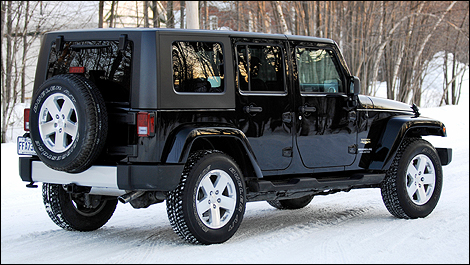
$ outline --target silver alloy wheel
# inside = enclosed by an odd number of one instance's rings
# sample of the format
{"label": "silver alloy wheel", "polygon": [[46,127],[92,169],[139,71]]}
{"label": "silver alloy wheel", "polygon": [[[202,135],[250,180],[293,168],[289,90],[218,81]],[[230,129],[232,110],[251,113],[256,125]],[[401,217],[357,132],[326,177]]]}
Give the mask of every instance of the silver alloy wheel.
{"label": "silver alloy wheel", "polygon": [[207,227],[214,229],[223,227],[231,218],[236,209],[236,197],[235,184],[229,175],[224,170],[212,170],[207,173],[204,176],[198,184],[196,198],[196,207],[199,218]]}
{"label": "silver alloy wheel", "polygon": [[423,154],[419,154],[412,159],[408,166],[406,176],[406,183],[407,193],[409,197],[415,204],[419,205],[423,205],[428,202],[432,195],[435,187],[436,176],[433,164],[429,157]]}
{"label": "silver alloy wheel", "polygon": [[49,150],[58,153],[64,152],[70,148],[76,138],[78,130],[78,115],[76,107],[72,101],[67,95],[60,93],[54,93],[47,98],[42,106],[41,106],[39,118],[39,130],[41,139]]}

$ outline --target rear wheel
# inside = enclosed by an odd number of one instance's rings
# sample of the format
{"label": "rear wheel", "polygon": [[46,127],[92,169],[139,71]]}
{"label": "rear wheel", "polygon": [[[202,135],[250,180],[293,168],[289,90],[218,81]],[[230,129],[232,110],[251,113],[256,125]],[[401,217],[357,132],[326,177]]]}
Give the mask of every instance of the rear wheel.
{"label": "rear wheel", "polygon": [[308,195],[300,198],[290,199],[276,200],[272,200],[266,202],[270,205],[278,209],[284,210],[285,209],[300,209],[308,205],[312,200],[314,196],[315,195]]}
{"label": "rear wheel", "polygon": [[180,237],[189,242],[199,244],[211,244],[224,242],[233,236],[242,222],[245,209],[245,187],[241,171],[232,158],[219,151],[211,150],[197,152],[190,157],[183,172],[182,178],[178,187],[169,193],[166,201],[168,217],[173,229]]}
{"label": "rear wheel", "polygon": [[107,114],[104,101],[99,91],[91,81],[82,76],[68,74],[55,76],[45,81],[34,96],[32,101],[30,123],[30,132],[34,148],[39,158],[48,166],[56,170],[72,173],[79,173],[90,167],[100,154],[105,144],[108,127]]}
{"label": "rear wheel", "polygon": [[433,146],[428,142],[419,138],[406,138],[401,145],[393,162],[381,186],[382,197],[385,205],[390,213],[399,218],[416,218],[425,217],[433,211],[437,204],[441,193],[443,178],[442,167],[437,153]]}
{"label": "rear wheel", "polygon": [[83,193],[67,193],[63,186],[64,185],[43,183],[42,191],[43,193],[43,201],[47,212],[52,221],[60,227],[67,230],[80,231],[90,231],[95,230],[101,227],[110,219],[114,212],[117,204],[117,199],[110,198],[105,196],[95,195],[91,195]]}

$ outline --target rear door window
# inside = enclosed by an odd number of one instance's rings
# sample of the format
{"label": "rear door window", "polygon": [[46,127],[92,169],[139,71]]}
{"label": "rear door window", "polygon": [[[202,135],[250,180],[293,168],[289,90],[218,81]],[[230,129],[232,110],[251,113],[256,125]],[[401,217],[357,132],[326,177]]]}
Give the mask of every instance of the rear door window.
{"label": "rear door window", "polygon": [[238,76],[237,80],[239,90],[243,93],[257,92],[280,93],[285,93],[284,70],[283,56],[281,47],[276,45],[238,45],[237,50]]}

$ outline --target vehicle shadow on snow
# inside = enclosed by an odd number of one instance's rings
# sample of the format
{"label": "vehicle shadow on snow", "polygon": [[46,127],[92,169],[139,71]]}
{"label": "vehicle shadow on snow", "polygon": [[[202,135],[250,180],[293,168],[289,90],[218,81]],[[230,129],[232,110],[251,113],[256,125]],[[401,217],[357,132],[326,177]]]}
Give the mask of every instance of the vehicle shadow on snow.
{"label": "vehicle shadow on snow", "polygon": [[367,226],[371,222],[375,222],[379,221],[388,222],[396,219],[388,213],[386,209],[382,209],[374,206],[362,207],[356,207],[344,205],[337,205],[325,207],[317,205],[310,205],[302,209],[292,210],[282,210],[271,208],[267,208],[252,214],[248,210],[246,213],[242,223],[239,229],[232,239],[234,241],[239,241],[250,240],[257,236],[263,238],[272,234],[275,236],[287,230],[290,234],[298,234],[313,233],[318,229],[331,229],[333,234],[338,228],[338,225],[352,221],[357,222],[361,225]]}
{"label": "vehicle shadow on snow", "polygon": [[[253,210],[247,209],[245,216],[240,227],[233,237],[224,244],[228,244],[250,240],[265,239],[266,236],[282,236],[287,231],[292,236],[308,233],[314,233],[316,229],[331,229],[333,234],[339,224],[347,222],[360,220],[360,224],[367,226],[370,221],[376,222],[381,220],[385,222],[397,219],[377,207],[354,207],[342,205],[330,205],[325,207],[316,205],[310,205],[302,209],[294,210],[278,210],[266,205],[266,208]],[[120,224],[106,225],[98,230],[87,232],[66,231],[61,229],[41,232],[41,237],[50,239],[55,238],[59,242],[71,241],[77,243],[92,245],[96,244],[99,247],[111,246],[115,248],[120,246],[127,249],[137,247],[167,245],[193,245],[184,241],[173,231],[169,222],[154,225],[133,223],[131,226]]]}

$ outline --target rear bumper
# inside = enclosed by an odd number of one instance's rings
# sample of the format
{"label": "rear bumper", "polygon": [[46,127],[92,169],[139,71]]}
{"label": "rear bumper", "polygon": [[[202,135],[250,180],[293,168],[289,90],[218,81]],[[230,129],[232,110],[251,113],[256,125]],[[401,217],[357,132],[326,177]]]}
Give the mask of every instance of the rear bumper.
{"label": "rear bumper", "polygon": [[184,166],[180,164],[158,165],[128,165],[106,166],[94,166],[83,172],[74,174],[53,170],[34,157],[19,157],[19,171],[21,179],[28,182],[41,182],[57,184],[69,184],[73,183],[80,186],[85,186],[92,187],[96,190],[108,191],[113,194],[124,193],[125,190],[145,190],[168,191],[175,189],[178,185]]}

